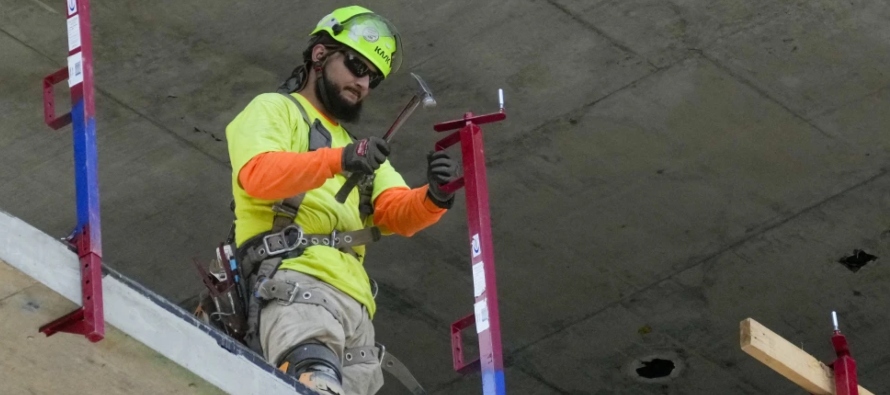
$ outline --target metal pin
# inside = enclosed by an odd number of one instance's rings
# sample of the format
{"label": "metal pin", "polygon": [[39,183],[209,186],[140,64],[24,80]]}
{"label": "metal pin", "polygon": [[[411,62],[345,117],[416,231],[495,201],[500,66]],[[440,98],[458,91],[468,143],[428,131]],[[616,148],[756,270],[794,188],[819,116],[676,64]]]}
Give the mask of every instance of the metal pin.
{"label": "metal pin", "polygon": [[839,330],[839,327],[837,315],[835,311],[832,311],[832,318],[834,330],[837,331]]}
{"label": "metal pin", "polygon": [[499,107],[502,111],[504,108],[504,100],[503,89],[499,89],[498,91],[499,103]]}

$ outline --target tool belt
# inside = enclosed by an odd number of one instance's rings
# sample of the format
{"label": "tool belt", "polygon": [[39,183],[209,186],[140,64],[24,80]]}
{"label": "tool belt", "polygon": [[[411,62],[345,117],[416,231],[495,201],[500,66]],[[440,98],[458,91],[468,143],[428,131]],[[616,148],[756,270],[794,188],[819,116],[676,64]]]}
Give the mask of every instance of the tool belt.
{"label": "tool belt", "polygon": [[234,246],[223,243],[216,250],[216,259],[212,260],[209,265],[203,265],[196,258],[193,262],[206,288],[199,298],[199,304],[195,315],[223,331],[230,336],[242,342],[247,330],[245,311],[247,299],[245,293],[244,281],[237,263],[234,258]]}

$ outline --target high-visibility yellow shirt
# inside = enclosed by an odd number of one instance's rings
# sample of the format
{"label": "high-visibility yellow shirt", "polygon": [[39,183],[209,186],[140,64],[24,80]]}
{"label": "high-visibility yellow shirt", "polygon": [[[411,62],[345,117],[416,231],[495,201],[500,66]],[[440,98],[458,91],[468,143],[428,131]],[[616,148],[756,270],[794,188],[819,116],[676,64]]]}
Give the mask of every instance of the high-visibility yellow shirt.
{"label": "high-visibility yellow shirt", "polygon": [[[260,199],[248,195],[238,181],[239,172],[254,156],[267,152],[309,152],[309,128],[295,104],[281,94],[267,93],[256,96],[227,127],[226,132],[232,169],[232,181],[235,204],[236,245],[240,245],[249,239],[272,228],[274,214],[271,208],[276,201]],[[364,265],[365,246],[354,247],[360,259],[327,246],[309,246],[301,256],[284,261],[279,269],[294,270],[311,275],[335,287],[365,305],[372,317],[377,309]],[[359,212],[359,194],[357,188],[353,190],[344,204],[337,202],[334,196],[347,179],[343,175],[337,174],[332,178],[327,179],[322,186],[307,192],[295,220],[307,234],[329,234],[335,230],[339,232],[359,230],[365,227]],[[354,141],[341,125],[332,123],[299,94],[294,92],[293,97],[300,101],[312,123],[318,118],[332,136],[332,148],[343,147]],[[372,202],[385,190],[396,187],[408,188],[402,176],[386,160],[375,173]],[[365,223],[372,224],[374,218],[368,218]]]}

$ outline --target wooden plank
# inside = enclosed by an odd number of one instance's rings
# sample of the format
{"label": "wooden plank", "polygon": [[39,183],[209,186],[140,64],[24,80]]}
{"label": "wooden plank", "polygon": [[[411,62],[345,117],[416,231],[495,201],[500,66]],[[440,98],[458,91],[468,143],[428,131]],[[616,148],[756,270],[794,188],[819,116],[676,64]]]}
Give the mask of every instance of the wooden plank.
{"label": "wooden plank", "polygon": [[0,260],[0,280],[32,285],[0,299],[0,349],[4,351],[0,363],[0,394],[109,394],[142,393],[180,395],[192,394],[221,395],[225,393],[204,380],[113,327],[108,327],[105,338],[99,343],[91,343],[81,336],[62,334],[46,337],[37,331],[38,326],[74,309],[75,304],[40,284],[35,285],[23,274]]}
{"label": "wooden plank", "polygon": [[[813,395],[835,395],[835,386],[832,370],[814,357],[794,345],[788,341],[751,318],[747,318],[740,323],[740,341],[742,350],[798,385]],[[873,395],[873,393],[859,386],[859,395]]]}
{"label": "wooden plank", "polygon": [[9,296],[14,294],[37,283],[34,280],[8,265],[4,263],[0,263],[0,300],[2,300]]}

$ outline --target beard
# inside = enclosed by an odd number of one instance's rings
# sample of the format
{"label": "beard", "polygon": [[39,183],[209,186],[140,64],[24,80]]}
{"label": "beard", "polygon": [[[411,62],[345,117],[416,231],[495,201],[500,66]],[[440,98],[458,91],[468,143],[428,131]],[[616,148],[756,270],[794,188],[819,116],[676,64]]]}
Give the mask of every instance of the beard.
{"label": "beard", "polygon": [[361,115],[362,101],[354,104],[347,101],[342,95],[343,90],[330,81],[327,76],[326,71],[322,71],[322,75],[315,87],[317,96],[321,98],[328,98],[322,102],[325,106],[328,113],[336,119],[342,122],[351,123],[359,120]]}

